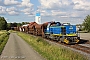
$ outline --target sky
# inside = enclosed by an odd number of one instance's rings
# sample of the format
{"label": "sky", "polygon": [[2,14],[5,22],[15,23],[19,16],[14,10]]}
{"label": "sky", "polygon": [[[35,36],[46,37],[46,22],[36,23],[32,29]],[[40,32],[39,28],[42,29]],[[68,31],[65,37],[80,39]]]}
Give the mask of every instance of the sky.
{"label": "sky", "polygon": [[44,22],[57,21],[63,23],[79,24],[83,23],[84,20],[87,15],[90,15],[90,0],[0,0],[0,16],[5,17],[6,21],[9,22],[13,23],[14,22],[31,22],[35,21],[35,16],[36,12],[40,12],[41,16],[41,22],[44,23]]}

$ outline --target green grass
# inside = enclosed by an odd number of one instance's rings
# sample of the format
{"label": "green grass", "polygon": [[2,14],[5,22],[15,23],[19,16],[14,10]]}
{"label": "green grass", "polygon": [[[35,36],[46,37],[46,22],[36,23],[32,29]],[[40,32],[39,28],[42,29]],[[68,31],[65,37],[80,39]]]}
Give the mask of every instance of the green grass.
{"label": "green grass", "polygon": [[3,33],[0,33],[0,56],[7,42],[9,37],[9,33],[6,31],[0,31],[1,32]]}
{"label": "green grass", "polygon": [[11,33],[16,33],[16,31],[10,30],[8,31]]}
{"label": "green grass", "polygon": [[18,35],[21,37],[29,44],[40,54],[46,59],[49,60],[88,60],[86,57],[78,53],[68,49],[61,47],[60,47],[53,45],[50,44],[41,38],[39,37],[30,36],[29,34],[21,33],[23,32],[18,32]]}

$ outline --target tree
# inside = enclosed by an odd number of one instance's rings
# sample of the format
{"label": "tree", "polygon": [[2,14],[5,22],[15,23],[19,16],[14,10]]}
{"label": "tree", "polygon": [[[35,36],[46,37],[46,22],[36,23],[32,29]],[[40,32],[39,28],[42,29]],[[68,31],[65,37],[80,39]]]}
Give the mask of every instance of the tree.
{"label": "tree", "polygon": [[17,27],[17,23],[15,21],[13,24],[12,22],[12,27]]}
{"label": "tree", "polygon": [[17,23],[18,28],[19,26],[23,26],[22,25],[21,23]]}
{"label": "tree", "polygon": [[0,17],[0,30],[3,30],[7,29],[7,22],[4,17]]}
{"label": "tree", "polygon": [[7,29],[10,30],[11,28],[11,24],[13,23],[7,23]]}
{"label": "tree", "polygon": [[22,25],[27,24],[29,24],[29,22],[22,22]]}
{"label": "tree", "polygon": [[88,30],[86,31],[90,32],[90,15],[87,15],[89,16],[85,16],[87,17],[85,18],[83,23],[84,29],[84,30]]}

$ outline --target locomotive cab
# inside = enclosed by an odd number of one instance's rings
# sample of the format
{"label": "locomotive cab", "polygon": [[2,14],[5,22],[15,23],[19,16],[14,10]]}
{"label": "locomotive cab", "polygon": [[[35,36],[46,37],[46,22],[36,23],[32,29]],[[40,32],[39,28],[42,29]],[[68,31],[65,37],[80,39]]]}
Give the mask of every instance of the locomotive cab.
{"label": "locomotive cab", "polygon": [[80,39],[78,36],[77,32],[76,31],[76,25],[65,25],[66,29],[66,35],[64,37],[63,43],[64,42],[67,44],[78,43]]}
{"label": "locomotive cab", "polygon": [[53,32],[54,27],[59,26],[61,26],[61,23],[59,22],[49,22],[46,29],[44,30],[45,34],[45,37],[48,38],[52,38],[52,36],[50,35],[54,34],[54,30]]}

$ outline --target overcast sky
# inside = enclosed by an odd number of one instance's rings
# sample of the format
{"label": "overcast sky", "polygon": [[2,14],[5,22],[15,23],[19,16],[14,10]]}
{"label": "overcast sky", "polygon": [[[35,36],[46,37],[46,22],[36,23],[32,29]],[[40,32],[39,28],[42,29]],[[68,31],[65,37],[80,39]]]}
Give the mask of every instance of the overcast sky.
{"label": "overcast sky", "polygon": [[90,15],[90,0],[0,0],[0,16],[6,17],[4,18],[8,21],[6,22],[31,22],[35,20],[35,13],[38,11],[42,12],[41,13],[41,20],[43,24],[43,22],[54,21],[58,21],[62,23],[64,22],[68,22],[72,24],[79,24],[83,22],[84,18],[88,15]]}

